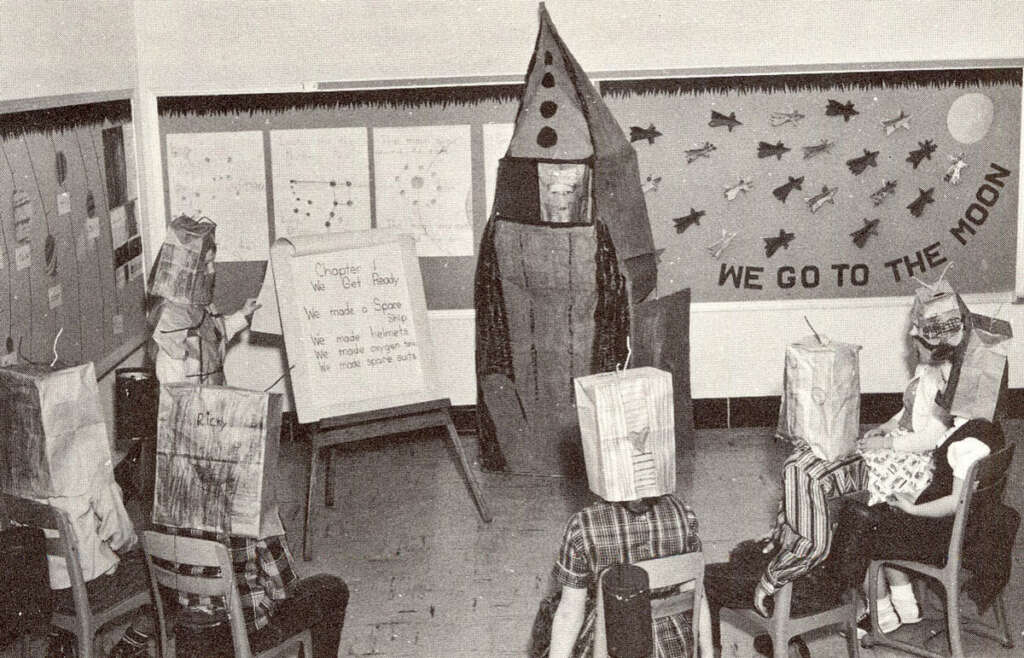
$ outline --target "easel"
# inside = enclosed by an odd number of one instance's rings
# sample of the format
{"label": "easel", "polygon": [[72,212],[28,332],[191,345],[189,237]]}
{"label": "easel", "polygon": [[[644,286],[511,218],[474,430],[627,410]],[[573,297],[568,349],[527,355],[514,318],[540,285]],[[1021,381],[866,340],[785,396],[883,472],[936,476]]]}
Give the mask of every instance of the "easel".
{"label": "easel", "polygon": [[326,450],[326,459],[324,464],[325,480],[325,507],[334,507],[334,489],[331,471],[331,453],[328,449],[341,444],[382,436],[438,426],[446,427],[449,439],[455,450],[472,496],[482,520],[489,523],[492,518],[484,500],[483,495],[471,471],[450,414],[450,399],[445,398],[436,400],[321,419],[316,425],[310,440],[310,459],[303,538],[303,560],[312,560],[312,548],[311,543],[313,494],[319,456],[321,452]]}

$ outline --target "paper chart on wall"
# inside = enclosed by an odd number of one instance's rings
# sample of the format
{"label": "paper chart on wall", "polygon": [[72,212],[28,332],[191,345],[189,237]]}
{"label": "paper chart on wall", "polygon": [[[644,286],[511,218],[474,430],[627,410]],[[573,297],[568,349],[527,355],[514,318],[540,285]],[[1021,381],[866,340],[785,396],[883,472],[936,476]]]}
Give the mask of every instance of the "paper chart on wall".
{"label": "paper chart on wall", "polygon": [[468,125],[453,126],[391,127],[373,129],[377,228],[411,235],[415,238],[417,256],[471,256],[473,251],[471,133]]}
{"label": "paper chart on wall", "polygon": [[496,182],[497,170],[499,161],[506,153],[514,131],[514,124],[509,123],[501,124],[483,124],[483,146],[487,217],[491,214]]}
{"label": "paper chart on wall", "polygon": [[195,217],[208,217],[217,224],[217,261],[264,260],[268,258],[267,205],[262,131],[241,131],[213,133],[180,133],[167,135],[167,164],[171,216],[186,214]]}
{"label": "paper chart on wall", "polygon": [[363,127],[345,128],[278,130],[270,132],[275,228],[275,235],[279,237],[340,231],[367,230],[371,228],[371,218],[367,129]]}

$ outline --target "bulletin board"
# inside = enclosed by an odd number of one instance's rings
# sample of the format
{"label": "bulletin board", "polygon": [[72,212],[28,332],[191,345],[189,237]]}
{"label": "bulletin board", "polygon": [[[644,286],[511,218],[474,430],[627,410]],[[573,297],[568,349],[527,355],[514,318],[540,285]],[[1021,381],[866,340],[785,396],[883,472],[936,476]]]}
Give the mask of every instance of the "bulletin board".
{"label": "bulletin board", "polygon": [[1020,171],[1021,67],[619,80],[601,82],[602,95],[622,126],[639,131],[635,145],[656,247],[664,249],[659,266],[659,292],[690,287],[695,302],[782,299],[905,296],[915,288],[911,275],[933,281],[951,263],[950,279],[961,293],[1012,291],[1014,287]]}
{"label": "bulletin board", "polygon": [[235,272],[254,270],[254,259],[267,261],[267,244],[292,235],[372,230],[414,237],[428,309],[472,308],[476,249],[489,212],[488,183],[507,147],[522,85],[495,84],[297,93],[158,97],[158,105],[168,219],[183,212],[205,214],[218,223],[218,288],[253,280]]}
{"label": "bulletin board", "polygon": [[19,363],[71,363],[93,362],[100,377],[146,340],[145,285],[136,203],[137,195],[131,103],[125,97],[84,102],[60,98],[0,105],[0,298],[4,310],[0,316],[0,365]]}
{"label": "bulletin board", "polygon": [[439,399],[422,284],[412,236],[366,231],[277,239],[271,251],[274,295],[269,295],[265,285],[261,298],[264,302],[253,321],[254,330],[265,324],[273,332],[277,323],[283,331],[298,419],[304,423],[371,410],[388,408]]}
{"label": "bulletin board", "polygon": [[[591,76],[636,150],[656,248],[660,251],[658,295],[690,287],[695,303],[782,299],[905,296],[912,288],[911,277],[934,278],[951,263],[953,284],[963,293],[1013,291],[1018,217],[1022,68],[894,69],[885,71],[667,77],[625,73]],[[246,269],[266,261],[268,245],[281,235],[373,229],[414,236],[428,309],[472,309],[475,250],[489,213],[497,162],[508,146],[522,85],[504,84],[425,86],[302,93],[168,96],[158,98],[168,214],[202,212],[231,230],[218,230],[218,259]]]}

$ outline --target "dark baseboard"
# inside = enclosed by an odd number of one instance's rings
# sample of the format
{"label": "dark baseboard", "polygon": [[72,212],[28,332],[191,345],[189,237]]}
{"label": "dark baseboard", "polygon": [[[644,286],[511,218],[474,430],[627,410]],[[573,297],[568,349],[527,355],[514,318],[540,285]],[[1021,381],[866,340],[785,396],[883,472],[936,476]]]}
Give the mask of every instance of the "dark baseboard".
{"label": "dark baseboard", "polygon": [[[760,397],[706,398],[692,400],[695,429],[705,429],[774,426],[777,422],[780,403],[780,396],[764,396]],[[898,411],[902,403],[902,393],[867,393],[861,395],[861,424],[881,424]],[[476,431],[475,405],[452,405],[451,413],[457,432],[470,434]],[[1004,407],[1009,418],[1024,418],[1024,387],[1008,390]],[[283,427],[283,438],[287,437],[290,427],[296,435],[301,431],[293,412],[286,412]]]}

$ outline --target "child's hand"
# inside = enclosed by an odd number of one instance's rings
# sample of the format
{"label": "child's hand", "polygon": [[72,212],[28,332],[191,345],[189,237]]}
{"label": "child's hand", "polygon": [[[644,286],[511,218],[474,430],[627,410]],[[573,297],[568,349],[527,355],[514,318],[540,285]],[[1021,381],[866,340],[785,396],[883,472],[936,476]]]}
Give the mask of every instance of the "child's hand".
{"label": "child's hand", "polygon": [[262,305],[258,302],[256,298],[247,298],[243,304],[241,311],[246,317],[251,317],[255,311],[259,309]]}
{"label": "child's hand", "polygon": [[858,448],[863,451],[880,450],[890,448],[890,439],[883,433],[877,432],[877,430],[870,430],[858,443]]}
{"label": "child's hand", "polygon": [[907,494],[895,493],[890,496],[888,500],[889,504],[909,514],[915,514],[916,504]]}

